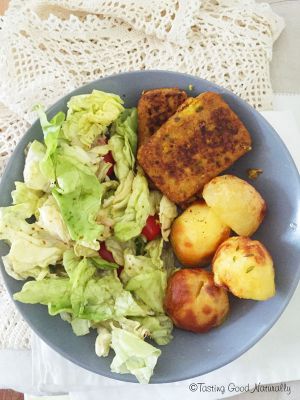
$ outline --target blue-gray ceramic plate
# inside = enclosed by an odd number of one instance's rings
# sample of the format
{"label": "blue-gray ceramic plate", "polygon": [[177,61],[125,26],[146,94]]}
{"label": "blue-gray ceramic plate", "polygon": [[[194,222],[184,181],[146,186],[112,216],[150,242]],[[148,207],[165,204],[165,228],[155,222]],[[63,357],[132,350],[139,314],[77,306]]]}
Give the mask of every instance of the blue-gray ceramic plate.
{"label": "blue-gray ceramic plate", "polygon": [[[263,174],[253,183],[267,202],[268,212],[263,223],[254,237],[262,241],[273,256],[276,272],[277,293],[275,297],[264,302],[237,299],[232,297],[230,315],[223,325],[205,334],[197,334],[175,329],[173,341],[169,345],[161,347],[162,353],[150,382],[155,383],[173,382],[202,375],[218,368],[234,360],[250,348],[263,337],[276,321],[287,305],[298,283],[300,271],[300,226],[299,213],[300,189],[298,172],[288,151],[276,132],[257,111],[229,91],[207,81],[181,73],[161,71],[140,71],[120,74],[98,80],[70,93],[49,109],[48,116],[51,117],[61,110],[66,111],[67,102],[71,96],[90,92],[95,89],[116,93],[122,96],[127,107],[136,106],[139,98],[143,90],[162,87],[178,87],[185,90],[193,96],[205,91],[214,91],[220,93],[250,131],[253,141],[253,150],[239,160],[229,171],[248,181],[247,168],[263,168]],[[108,358],[97,358],[94,348],[95,333],[77,338],[72,332],[71,326],[59,317],[50,317],[45,306],[23,304],[16,302],[16,306],[34,331],[50,346],[68,359],[84,368],[104,376],[120,380],[136,382],[133,376],[110,373],[111,354]],[[11,202],[10,192],[14,189],[14,181],[21,180],[24,164],[24,147],[34,139],[43,139],[39,123],[36,121],[19,143],[8,165],[2,180],[0,190],[0,206],[8,206]],[[11,294],[21,289],[23,282],[17,281],[8,276],[1,265],[6,286]],[[7,254],[8,246],[1,242],[0,255]]]}

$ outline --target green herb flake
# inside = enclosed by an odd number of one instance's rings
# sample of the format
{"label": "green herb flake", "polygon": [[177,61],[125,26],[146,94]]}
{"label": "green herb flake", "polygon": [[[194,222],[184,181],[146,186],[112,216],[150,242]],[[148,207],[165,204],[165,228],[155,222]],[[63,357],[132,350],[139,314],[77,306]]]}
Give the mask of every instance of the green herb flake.
{"label": "green herb flake", "polygon": [[256,266],[249,266],[246,271],[246,273],[248,273],[252,271],[255,267]]}
{"label": "green herb flake", "polygon": [[258,168],[251,168],[247,170],[247,173],[249,178],[254,180],[258,178],[263,172],[263,170]]}

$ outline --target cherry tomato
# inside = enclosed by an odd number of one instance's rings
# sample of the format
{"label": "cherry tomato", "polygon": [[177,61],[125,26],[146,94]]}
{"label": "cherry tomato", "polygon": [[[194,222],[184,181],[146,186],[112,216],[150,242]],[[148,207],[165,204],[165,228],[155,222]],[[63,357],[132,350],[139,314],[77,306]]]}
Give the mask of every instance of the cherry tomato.
{"label": "cherry tomato", "polygon": [[106,247],[105,242],[100,242],[100,248],[98,252],[100,256],[100,257],[109,262],[115,263],[115,261],[113,255]]}
{"label": "cherry tomato", "polygon": [[111,163],[112,165],[107,172],[108,177],[109,176],[112,176],[114,173],[114,167],[113,167],[115,163],[115,161],[112,155],[111,151],[108,152],[108,153],[103,156],[104,161],[107,163]]}
{"label": "cherry tomato", "polygon": [[147,219],[146,224],[143,229],[142,232],[142,233],[146,238],[149,242],[150,241],[154,239],[160,235],[161,231],[160,225],[159,223],[159,219],[158,215],[153,215],[155,216],[149,216]]}

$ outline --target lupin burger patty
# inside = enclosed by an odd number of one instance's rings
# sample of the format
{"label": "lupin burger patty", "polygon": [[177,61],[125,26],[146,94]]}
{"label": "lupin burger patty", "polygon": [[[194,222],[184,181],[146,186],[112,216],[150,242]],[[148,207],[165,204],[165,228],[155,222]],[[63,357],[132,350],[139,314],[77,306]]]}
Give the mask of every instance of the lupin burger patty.
{"label": "lupin burger patty", "polygon": [[141,97],[138,104],[138,142],[139,146],[147,142],[154,133],[175,113],[180,105],[187,99],[187,95],[184,91],[177,88],[158,88],[160,89],[155,89],[144,92]]}
{"label": "lupin burger patty", "polygon": [[176,113],[168,119],[148,141],[139,148],[138,155],[138,161],[147,174],[157,187],[172,201],[178,204],[185,202],[194,195],[200,192],[205,184],[230,166],[239,158],[251,149],[251,138],[248,131],[237,116],[217,93],[211,92],[206,92],[193,99],[189,98],[181,105]]}

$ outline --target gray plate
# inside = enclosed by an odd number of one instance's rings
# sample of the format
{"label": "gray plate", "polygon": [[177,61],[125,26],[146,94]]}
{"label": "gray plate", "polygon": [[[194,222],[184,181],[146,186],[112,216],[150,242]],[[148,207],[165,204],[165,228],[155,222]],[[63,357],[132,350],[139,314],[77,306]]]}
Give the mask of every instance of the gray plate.
{"label": "gray plate", "polygon": [[[230,298],[231,311],[228,319],[222,326],[205,334],[196,334],[174,329],[174,339],[169,345],[161,347],[162,353],[151,381],[153,383],[163,383],[181,380],[201,375],[221,367],[235,359],[254,345],[271,328],[287,305],[298,283],[300,271],[299,264],[300,256],[299,205],[300,193],[299,176],[293,160],[278,135],[259,113],[231,92],[207,81],[191,76],[174,72],[158,71],[142,71],[116,75],[95,81],[73,92],[57,102],[48,112],[48,118],[61,110],[66,111],[66,103],[71,96],[89,92],[95,89],[117,93],[123,97],[127,107],[135,106],[143,90],[161,87],[179,87],[188,91],[190,83],[194,87],[190,94],[194,96],[203,91],[214,91],[220,93],[226,101],[242,120],[250,132],[253,140],[253,150],[237,162],[229,171],[248,181],[246,170],[253,167],[262,168],[264,172],[253,184],[267,201],[268,213],[262,225],[254,237],[263,242],[271,253],[275,262],[277,293],[271,300],[260,302]],[[110,373],[111,354],[109,358],[97,358],[94,349],[95,332],[83,337],[77,337],[73,334],[70,326],[59,317],[50,317],[45,306],[16,303],[18,309],[34,331],[50,346],[68,359],[81,366],[98,374],[119,380],[136,382],[133,376]],[[23,179],[24,149],[28,142],[34,139],[43,139],[39,123],[36,121],[19,143],[7,167],[0,186],[1,207],[11,204],[10,192],[14,189],[14,181]],[[21,289],[23,282],[17,281],[8,276],[0,264],[8,291],[12,294]],[[0,242],[0,253],[4,256],[8,251],[8,246]]]}

